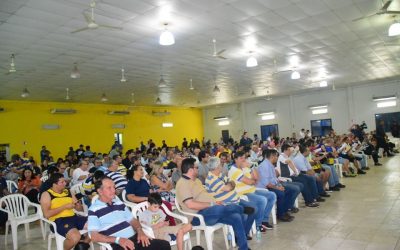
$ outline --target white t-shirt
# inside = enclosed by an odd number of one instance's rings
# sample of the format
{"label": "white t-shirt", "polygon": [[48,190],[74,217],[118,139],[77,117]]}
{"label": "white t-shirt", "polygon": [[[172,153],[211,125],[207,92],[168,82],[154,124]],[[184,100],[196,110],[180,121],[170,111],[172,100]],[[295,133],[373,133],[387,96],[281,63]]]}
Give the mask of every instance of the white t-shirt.
{"label": "white t-shirt", "polygon": [[84,171],[80,168],[78,168],[73,171],[73,174],[72,179],[73,177],[72,183],[73,185],[78,184],[79,184],[83,183],[86,178],[81,180],[78,180],[79,177],[84,175],[84,176],[88,177],[89,173],[88,171]]}
{"label": "white t-shirt", "polygon": [[[278,159],[277,164],[275,169],[279,172],[280,175],[281,173],[281,163],[287,164],[287,160],[290,160],[290,158],[285,155],[286,154],[281,153]],[[298,174],[298,172],[295,172],[288,166],[290,174],[290,176],[297,176]]]}

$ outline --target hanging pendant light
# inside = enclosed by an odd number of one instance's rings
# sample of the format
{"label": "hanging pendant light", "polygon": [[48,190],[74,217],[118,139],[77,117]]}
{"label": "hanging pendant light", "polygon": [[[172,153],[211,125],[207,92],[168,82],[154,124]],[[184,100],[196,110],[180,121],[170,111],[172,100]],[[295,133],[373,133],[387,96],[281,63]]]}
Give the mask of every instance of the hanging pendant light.
{"label": "hanging pendant light", "polygon": [[194,90],[193,82],[191,78],[190,81],[190,85],[189,89],[192,90]]}
{"label": "hanging pendant light", "polygon": [[174,35],[167,29],[168,23],[165,23],[164,26],[165,29],[161,34],[159,38],[159,44],[163,46],[169,46],[174,44],[175,42]]}
{"label": "hanging pendant light", "polygon": [[80,78],[80,73],[77,66],[77,64],[75,61],[73,69],[71,72],[70,76],[72,79],[76,79]]}
{"label": "hanging pendant light", "polygon": [[215,86],[213,90],[214,93],[219,93],[220,91],[219,87],[216,85]]}
{"label": "hanging pendant light", "polygon": [[163,88],[163,87],[167,87],[166,81],[164,80],[163,75],[160,75],[160,79],[158,85],[158,87]]}
{"label": "hanging pendant light", "polygon": [[252,56],[251,56],[247,59],[246,64],[246,66],[249,67],[254,67],[258,66],[258,63],[256,58]]}
{"label": "hanging pendant light", "polygon": [[388,35],[389,37],[396,36],[400,35],[400,23],[398,22],[393,22],[395,23],[391,24],[388,30]]}
{"label": "hanging pendant light", "polygon": [[16,71],[15,64],[14,59],[15,61],[15,56],[16,55],[12,54],[11,55],[10,59],[11,57],[10,67],[8,72],[11,73],[17,72]]}
{"label": "hanging pendant light", "polygon": [[294,70],[291,74],[291,79],[294,80],[300,79],[301,76],[299,72]]}
{"label": "hanging pendant light", "polygon": [[103,93],[101,97],[101,102],[107,102],[108,100],[108,99],[105,93]]}
{"label": "hanging pendant light", "polygon": [[24,88],[21,94],[22,99],[23,98],[27,98],[30,94],[30,93],[27,88]]}
{"label": "hanging pendant light", "polygon": [[160,97],[157,97],[156,102],[156,104],[161,104],[161,100]]}
{"label": "hanging pendant light", "polygon": [[252,90],[251,95],[252,96],[256,96],[256,94],[254,90]]}
{"label": "hanging pendant light", "polygon": [[121,70],[121,77],[120,81],[122,82],[126,82],[127,80],[125,77],[125,71],[123,67]]}
{"label": "hanging pendant light", "polygon": [[68,100],[66,101],[70,100],[69,92],[69,88],[66,88],[66,95],[65,100]]}

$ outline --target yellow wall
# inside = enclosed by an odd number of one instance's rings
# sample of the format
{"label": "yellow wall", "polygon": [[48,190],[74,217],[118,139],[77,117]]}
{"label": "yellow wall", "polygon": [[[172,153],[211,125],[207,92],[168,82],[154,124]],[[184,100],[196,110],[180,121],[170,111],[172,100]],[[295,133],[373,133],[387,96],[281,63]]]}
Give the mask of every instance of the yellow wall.
{"label": "yellow wall", "polygon": [[[42,145],[46,145],[54,157],[64,157],[70,145],[77,149],[79,144],[90,145],[93,152],[108,152],[114,142],[114,133],[122,133],[124,150],[138,147],[141,140],[145,143],[151,138],[157,146],[161,146],[161,140],[165,139],[169,146],[181,145],[183,137],[201,140],[203,136],[202,113],[200,109],[192,108],[157,107],[132,107],[117,105],[41,102],[2,101],[0,106],[6,110],[0,113],[0,144],[10,144],[11,154],[17,153],[21,154],[25,150],[36,159],[40,159],[39,154]],[[78,113],[65,115],[49,113],[52,108],[69,108],[76,109]],[[107,115],[108,110],[129,110],[131,114],[123,116]],[[61,127],[56,130],[42,130],[42,124],[57,124]],[[167,116],[152,116],[152,110],[159,111],[167,110],[172,113]],[[162,128],[162,122],[171,122],[175,125],[171,128]],[[125,129],[112,129],[112,124],[125,124]]]}

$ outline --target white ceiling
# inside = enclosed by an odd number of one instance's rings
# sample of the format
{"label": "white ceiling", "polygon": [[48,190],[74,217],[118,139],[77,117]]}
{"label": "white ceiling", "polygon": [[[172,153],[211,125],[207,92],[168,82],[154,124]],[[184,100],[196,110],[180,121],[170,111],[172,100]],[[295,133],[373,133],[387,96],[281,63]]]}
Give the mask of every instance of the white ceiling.
{"label": "white ceiling", "polygon": [[[102,92],[106,93],[110,103],[121,104],[130,104],[132,91],[135,97],[135,105],[153,105],[159,95],[164,105],[193,106],[204,106],[266,96],[268,87],[272,96],[299,92],[318,87],[320,81],[327,78],[330,88],[334,81],[336,87],[378,79],[397,78],[400,64],[399,46],[384,46],[384,43],[400,43],[399,39],[391,40],[387,35],[387,29],[394,19],[389,15],[374,16],[353,23],[353,19],[376,12],[382,5],[380,0],[185,0],[178,1],[156,0],[102,0],[97,2],[95,14],[97,23],[124,27],[121,31],[105,29],[90,30],[73,34],[69,33],[86,25],[82,12],[89,9],[90,0],[0,0],[0,66],[4,68],[0,76],[0,99],[21,99],[22,88],[27,87],[31,94],[27,99],[36,100],[65,101],[66,88],[70,89],[71,101],[80,102],[99,103]],[[168,22],[169,30],[174,33],[176,42],[173,46],[159,46],[158,41],[164,22]],[[296,68],[303,75],[301,80],[290,80],[290,73],[273,75],[275,59],[279,70]],[[212,57],[213,47],[212,38],[217,40],[217,49],[228,49],[223,55],[229,59],[223,60]],[[259,64],[257,68],[245,68],[249,50],[253,50]],[[17,73],[6,75],[11,53],[15,53]],[[81,75],[80,79],[69,78],[74,62],[77,62]],[[161,89],[157,86],[161,73],[169,86]],[[396,0],[390,6],[389,10],[400,10],[400,1]],[[125,70],[128,82],[120,83],[122,66]],[[215,80],[222,92],[213,93]],[[191,77],[196,90],[189,90]],[[250,95],[253,89],[257,96]]]}

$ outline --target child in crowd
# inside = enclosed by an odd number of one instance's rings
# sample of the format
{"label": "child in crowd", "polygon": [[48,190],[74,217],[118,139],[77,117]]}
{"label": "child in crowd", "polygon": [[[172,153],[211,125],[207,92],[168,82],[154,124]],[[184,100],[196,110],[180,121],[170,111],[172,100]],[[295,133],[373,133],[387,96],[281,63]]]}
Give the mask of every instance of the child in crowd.
{"label": "child in crowd", "polygon": [[192,227],[190,224],[181,224],[174,226],[169,226],[169,222],[166,219],[166,215],[161,211],[160,207],[162,203],[162,199],[159,193],[150,193],[148,199],[148,209],[145,211],[139,214],[139,220],[142,225],[150,226],[153,230],[155,238],[170,241],[176,239],[177,245],[178,250],[183,250],[183,240],[184,236],[187,232],[191,231]]}

